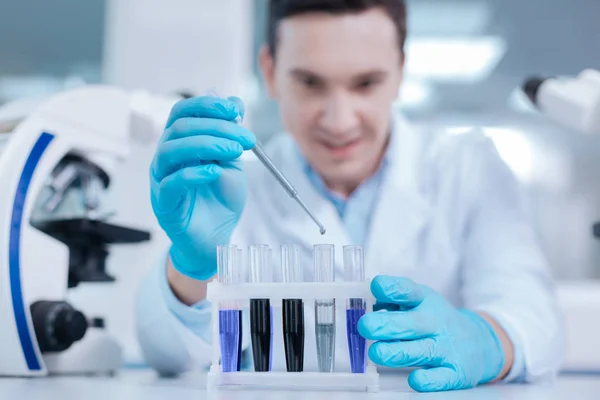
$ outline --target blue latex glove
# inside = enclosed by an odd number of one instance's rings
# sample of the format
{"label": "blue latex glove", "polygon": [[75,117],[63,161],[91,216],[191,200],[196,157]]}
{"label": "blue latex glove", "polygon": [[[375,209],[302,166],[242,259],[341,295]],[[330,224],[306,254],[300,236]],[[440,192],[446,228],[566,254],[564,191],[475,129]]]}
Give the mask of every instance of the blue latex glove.
{"label": "blue latex glove", "polygon": [[241,100],[235,98],[223,99],[205,96],[181,101],[173,107],[150,169],[151,203],[158,222],[172,242],[170,254],[173,265],[180,272],[194,279],[207,280],[216,274],[216,246],[229,243],[233,230],[238,222],[244,207],[246,198],[246,180],[239,159],[243,152],[254,147],[256,140],[252,132],[235,123],[237,117],[243,118],[244,109]]}
{"label": "blue latex glove", "polygon": [[367,339],[376,341],[371,346],[368,353],[370,358],[377,364],[389,367],[421,367],[410,374],[408,380],[410,387],[417,391],[427,392],[470,388],[494,380],[501,372],[504,362],[504,353],[502,345],[494,330],[482,317],[471,311],[455,308],[444,298],[429,287],[419,285],[409,279],[384,276],[378,276],[371,282],[371,290],[377,302],[394,306],[401,311],[384,311],[369,313],[362,317],[358,325],[359,333]]}

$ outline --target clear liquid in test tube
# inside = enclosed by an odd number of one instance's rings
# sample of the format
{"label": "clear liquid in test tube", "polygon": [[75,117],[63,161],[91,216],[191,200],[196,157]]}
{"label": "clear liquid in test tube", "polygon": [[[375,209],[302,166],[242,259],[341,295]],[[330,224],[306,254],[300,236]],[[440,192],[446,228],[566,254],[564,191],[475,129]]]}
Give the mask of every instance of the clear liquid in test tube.
{"label": "clear liquid in test tube", "polygon": [[[221,301],[219,305],[219,335],[221,355],[221,366],[223,372],[233,372],[240,371],[241,367],[242,339],[242,316],[241,305],[238,300],[233,299],[231,300]],[[217,246],[217,279],[219,283],[228,284],[243,283],[243,275],[241,263],[241,250],[234,245]]]}
{"label": "clear liquid in test tube", "polygon": [[[349,352],[352,373],[364,373],[366,369],[366,340],[358,333],[358,322],[365,313],[365,299],[355,298],[351,298],[347,300],[346,315],[346,327]],[[349,282],[365,282],[364,259],[363,246],[351,245],[353,246],[344,246],[343,250],[344,270],[345,280]]]}
{"label": "clear liquid in test tube", "polygon": [[[315,328],[317,351],[318,366],[320,372],[334,372],[335,356],[335,338],[336,332],[335,309],[335,298],[324,298],[315,300]],[[334,282],[335,278],[335,249],[334,245],[315,245],[313,249],[314,273],[315,282]]]}

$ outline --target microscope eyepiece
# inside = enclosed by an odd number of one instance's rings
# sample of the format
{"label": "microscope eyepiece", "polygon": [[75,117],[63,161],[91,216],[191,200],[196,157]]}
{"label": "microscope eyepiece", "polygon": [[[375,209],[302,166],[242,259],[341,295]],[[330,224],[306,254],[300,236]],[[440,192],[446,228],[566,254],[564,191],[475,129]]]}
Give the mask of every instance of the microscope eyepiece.
{"label": "microscope eyepiece", "polygon": [[548,78],[532,77],[527,79],[524,84],[522,88],[524,92],[534,105],[537,105],[538,95],[539,90],[541,86]]}

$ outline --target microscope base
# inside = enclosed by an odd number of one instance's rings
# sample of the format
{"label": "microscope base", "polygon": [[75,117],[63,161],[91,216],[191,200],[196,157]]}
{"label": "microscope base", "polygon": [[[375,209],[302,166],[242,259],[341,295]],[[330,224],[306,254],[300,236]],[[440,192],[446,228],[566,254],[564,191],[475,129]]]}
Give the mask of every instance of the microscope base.
{"label": "microscope base", "polygon": [[48,353],[43,356],[46,367],[49,375],[114,375],[122,366],[122,349],[117,343],[104,329],[94,328],[89,328],[85,336],[81,341],[74,344],[68,349],[63,352],[57,353]]}

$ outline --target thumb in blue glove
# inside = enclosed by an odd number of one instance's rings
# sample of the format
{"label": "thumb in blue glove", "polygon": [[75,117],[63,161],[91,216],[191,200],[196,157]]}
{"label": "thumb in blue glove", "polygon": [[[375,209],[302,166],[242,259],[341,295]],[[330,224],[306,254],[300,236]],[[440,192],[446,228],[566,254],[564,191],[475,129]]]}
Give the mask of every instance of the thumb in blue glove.
{"label": "thumb in blue glove", "polygon": [[389,367],[421,367],[409,374],[408,383],[416,391],[427,392],[470,388],[496,379],[501,372],[504,364],[504,349],[495,331],[483,317],[468,310],[455,308],[444,298],[429,287],[419,285],[409,279],[384,276],[378,276],[371,282],[371,290],[378,303],[396,305],[401,311],[388,311],[369,313],[362,317],[358,324],[359,333],[367,339],[376,341],[369,349],[369,357],[377,364]]}

